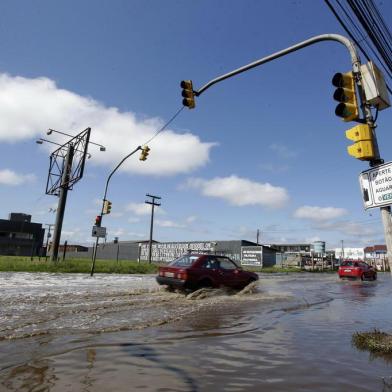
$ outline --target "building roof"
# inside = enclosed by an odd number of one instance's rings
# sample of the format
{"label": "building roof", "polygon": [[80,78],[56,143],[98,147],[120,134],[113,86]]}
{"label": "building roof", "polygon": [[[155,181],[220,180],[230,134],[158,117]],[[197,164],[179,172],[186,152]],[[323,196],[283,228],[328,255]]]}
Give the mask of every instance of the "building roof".
{"label": "building roof", "polygon": [[386,245],[373,245],[375,246],[370,246],[365,248],[364,251],[365,253],[380,252],[387,252],[387,250]]}

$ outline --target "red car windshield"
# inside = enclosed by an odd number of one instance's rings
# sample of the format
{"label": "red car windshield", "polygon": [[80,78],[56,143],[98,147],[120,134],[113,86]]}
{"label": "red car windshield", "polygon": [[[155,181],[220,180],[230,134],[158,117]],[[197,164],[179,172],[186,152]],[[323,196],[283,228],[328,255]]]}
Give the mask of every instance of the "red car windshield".
{"label": "red car windshield", "polygon": [[170,266],[187,267],[192,265],[199,257],[200,256],[190,255],[184,255],[177,259],[176,259],[169,263],[169,267]]}
{"label": "red car windshield", "polygon": [[361,263],[357,261],[347,260],[349,261],[346,261],[342,262],[341,266],[346,267],[350,266],[350,267],[354,266],[355,267],[359,267],[361,264],[361,266],[366,263]]}

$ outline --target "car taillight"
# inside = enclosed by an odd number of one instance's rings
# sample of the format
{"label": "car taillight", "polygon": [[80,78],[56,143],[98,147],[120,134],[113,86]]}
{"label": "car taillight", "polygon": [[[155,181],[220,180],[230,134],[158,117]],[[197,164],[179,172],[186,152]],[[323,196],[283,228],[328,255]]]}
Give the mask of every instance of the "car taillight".
{"label": "car taillight", "polygon": [[180,270],[177,274],[177,278],[181,280],[186,280],[187,278],[187,274],[186,270]]}
{"label": "car taillight", "polygon": [[159,270],[159,276],[162,276],[160,277],[164,276],[164,275],[163,271]]}

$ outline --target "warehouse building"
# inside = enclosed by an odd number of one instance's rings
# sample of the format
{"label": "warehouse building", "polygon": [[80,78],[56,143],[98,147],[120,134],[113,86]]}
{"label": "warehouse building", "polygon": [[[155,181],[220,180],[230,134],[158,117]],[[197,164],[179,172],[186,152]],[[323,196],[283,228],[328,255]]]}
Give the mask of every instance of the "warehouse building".
{"label": "warehouse building", "polygon": [[20,213],[9,213],[9,219],[0,219],[0,255],[25,256],[38,256],[42,250],[44,235],[44,230],[41,225],[43,224],[31,222],[31,215]]}
{"label": "warehouse building", "polygon": [[[152,245],[152,262],[169,262],[186,253],[218,254],[227,256],[238,263],[241,263],[244,256],[246,265],[268,266],[276,264],[276,250],[266,246],[260,245],[250,241],[242,240],[225,240],[221,241],[198,241],[176,242],[158,242],[154,241]],[[100,244],[97,251],[97,259],[116,259],[146,261],[148,260],[149,248],[149,241],[115,241],[115,242]],[[89,248],[87,252],[71,252],[67,253],[67,258],[76,257],[92,257],[93,248]],[[249,252],[244,252],[245,248]]]}

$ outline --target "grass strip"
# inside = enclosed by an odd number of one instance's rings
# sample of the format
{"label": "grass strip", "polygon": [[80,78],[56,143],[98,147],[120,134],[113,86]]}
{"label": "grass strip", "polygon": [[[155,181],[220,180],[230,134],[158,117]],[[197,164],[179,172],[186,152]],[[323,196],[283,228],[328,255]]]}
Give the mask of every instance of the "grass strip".
{"label": "grass strip", "polygon": [[[91,259],[72,259],[56,262],[46,261],[42,257],[40,261],[36,258],[32,260],[28,257],[0,256],[0,272],[33,272],[68,273],[90,273],[91,267]],[[158,268],[157,264],[150,264],[143,262],[124,260],[96,260],[95,269],[95,273],[107,273],[130,274],[148,274],[157,272]]]}

